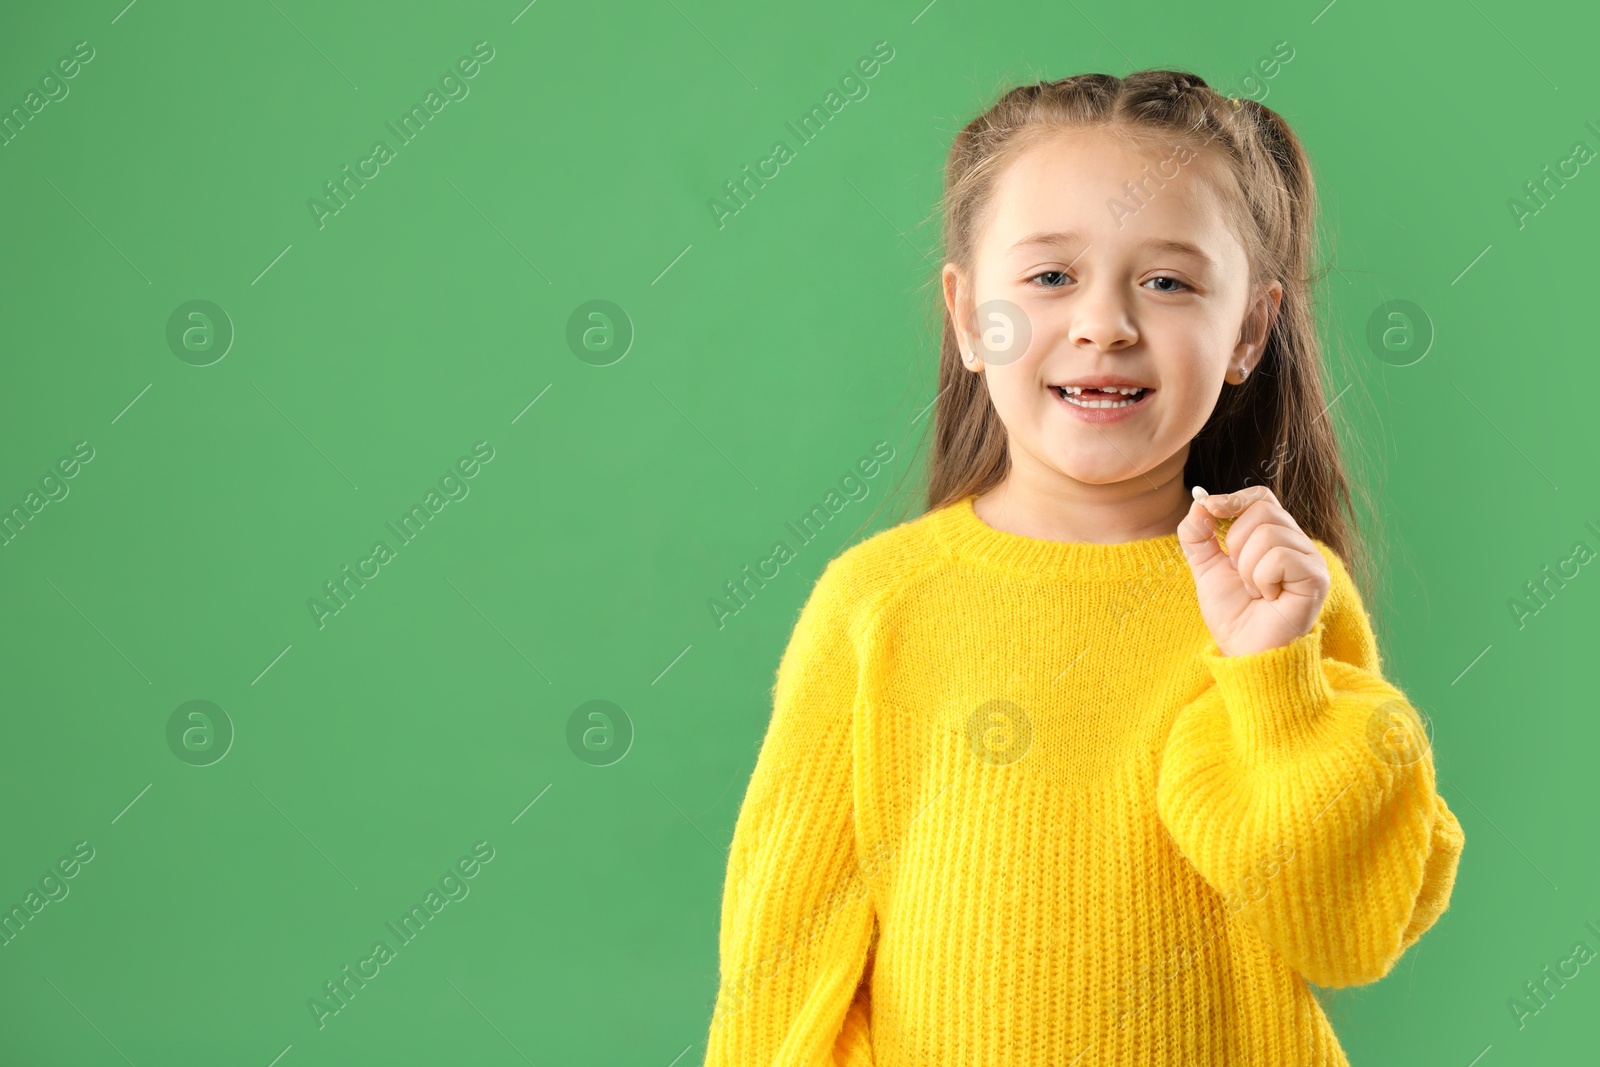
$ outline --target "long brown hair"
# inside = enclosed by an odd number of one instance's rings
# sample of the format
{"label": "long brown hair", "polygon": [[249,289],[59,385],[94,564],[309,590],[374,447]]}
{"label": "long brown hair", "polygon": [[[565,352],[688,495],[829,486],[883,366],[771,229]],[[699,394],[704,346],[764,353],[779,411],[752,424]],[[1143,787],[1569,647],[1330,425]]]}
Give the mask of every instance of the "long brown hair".
{"label": "long brown hair", "polygon": [[[1254,100],[1224,97],[1193,73],[1161,69],[1136,71],[1123,78],[1093,72],[1011,88],[958,132],[947,156],[942,208],[944,261],[956,263],[972,277],[975,249],[1001,173],[1025,150],[1063,128],[1100,127],[1150,143],[1186,147],[1231,170],[1234,180],[1219,187],[1250,264],[1252,286],[1276,278],[1283,286],[1282,299],[1260,361],[1244,384],[1226,385],[1210,418],[1192,443],[1184,472],[1186,483],[1225,493],[1253,484],[1267,485],[1306,533],[1326,543],[1345,560],[1359,588],[1370,585],[1369,566],[1321,376],[1323,361],[1312,292],[1328,271],[1313,269],[1317,201],[1309,159],[1282,115]],[[926,464],[925,510],[935,510],[997,485],[1010,468],[1005,429],[990,401],[985,383],[961,364],[956,331],[939,292],[938,304],[942,327],[931,455]]]}

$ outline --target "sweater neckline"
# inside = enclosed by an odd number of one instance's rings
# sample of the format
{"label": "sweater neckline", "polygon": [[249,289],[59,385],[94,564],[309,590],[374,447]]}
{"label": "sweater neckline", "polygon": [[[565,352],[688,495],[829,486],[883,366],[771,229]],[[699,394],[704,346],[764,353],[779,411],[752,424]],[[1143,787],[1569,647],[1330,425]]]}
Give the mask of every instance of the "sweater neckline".
{"label": "sweater neckline", "polygon": [[[979,562],[1017,575],[1064,579],[1094,579],[1144,577],[1174,577],[1187,572],[1187,564],[1176,529],[1169,534],[1119,543],[1070,542],[1031,537],[991,528],[975,511],[975,492],[933,513],[930,517],[936,535],[956,559]],[[1232,519],[1221,519],[1217,525],[1224,533]]]}

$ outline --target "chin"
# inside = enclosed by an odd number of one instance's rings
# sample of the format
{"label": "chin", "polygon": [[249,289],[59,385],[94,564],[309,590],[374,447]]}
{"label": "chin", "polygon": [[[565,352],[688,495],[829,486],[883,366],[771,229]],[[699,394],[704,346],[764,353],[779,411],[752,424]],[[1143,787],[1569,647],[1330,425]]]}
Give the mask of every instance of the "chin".
{"label": "chin", "polygon": [[1055,464],[1058,471],[1077,482],[1092,485],[1109,485],[1119,483],[1139,476],[1137,471],[1130,472],[1126,463],[1119,459],[1117,468],[1097,468],[1087,469],[1071,464]]}

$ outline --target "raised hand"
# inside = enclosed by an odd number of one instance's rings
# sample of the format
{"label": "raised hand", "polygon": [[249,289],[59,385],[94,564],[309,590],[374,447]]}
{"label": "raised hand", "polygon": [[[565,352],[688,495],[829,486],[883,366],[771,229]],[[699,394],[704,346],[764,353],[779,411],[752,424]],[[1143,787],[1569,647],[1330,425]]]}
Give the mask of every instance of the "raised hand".
{"label": "raised hand", "polygon": [[[1193,574],[1202,615],[1221,654],[1234,657],[1281,647],[1312,630],[1331,585],[1327,563],[1320,550],[1266,486],[1254,485],[1234,493],[1198,496],[1178,528],[1179,540]],[[1235,517],[1227,532],[1228,552],[1223,551],[1216,536],[1216,518]]]}

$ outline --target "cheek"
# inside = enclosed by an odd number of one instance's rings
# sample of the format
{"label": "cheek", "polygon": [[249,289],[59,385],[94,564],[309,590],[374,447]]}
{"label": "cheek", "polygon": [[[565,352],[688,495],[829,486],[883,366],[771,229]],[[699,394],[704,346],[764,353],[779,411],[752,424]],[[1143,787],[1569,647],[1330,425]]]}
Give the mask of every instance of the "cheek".
{"label": "cheek", "polygon": [[1158,353],[1155,366],[1164,402],[1163,420],[1172,423],[1185,421],[1184,412],[1198,411],[1202,422],[1215,405],[1232,350],[1223,339],[1225,332],[1199,323],[1196,330],[1178,332],[1151,339],[1152,348]]}
{"label": "cheek", "polygon": [[1040,399],[1048,399],[1040,389],[1036,389],[1031,374],[1012,373],[1013,367],[988,367],[984,372],[991,402],[1004,423],[1009,427],[1029,420],[1033,417],[1031,413]]}
{"label": "cheek", "polygon": [[1220,398],[1220,393],[1211,381],[1209,368],[1187,374],[1167,388],[1160,414],[1162,432],[1184,440],[1191,440],[1205,425]]}

